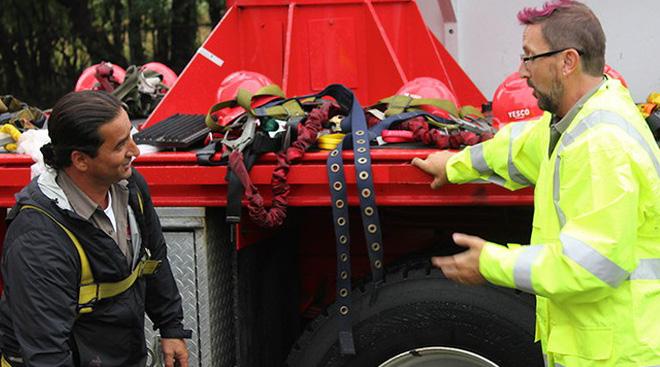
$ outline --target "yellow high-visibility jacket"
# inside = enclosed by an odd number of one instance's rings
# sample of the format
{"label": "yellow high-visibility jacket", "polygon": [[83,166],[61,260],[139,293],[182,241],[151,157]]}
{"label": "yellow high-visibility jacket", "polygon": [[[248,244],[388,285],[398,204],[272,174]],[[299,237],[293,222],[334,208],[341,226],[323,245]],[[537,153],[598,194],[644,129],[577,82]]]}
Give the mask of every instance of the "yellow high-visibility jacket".
{"label": "yellow high-visibility jacket", "polygon": [[549,112],[537,120],[506,125],[493,139],[466,149],[451,158],[446,166],[449,182],[460,183],[478,180],[488,180],[513,190],[535,185],[533,229],[530,246],[502,246],[488,242],[480,256],[480,271],[487,280],[498,285],[515,288],[537,295],[537,340],[541,340],[548,366],[583,367],[660,366],[660,152],[646,123],[633,102],[628,91],[616,80],[606,80],[584,104],[549,155]]}

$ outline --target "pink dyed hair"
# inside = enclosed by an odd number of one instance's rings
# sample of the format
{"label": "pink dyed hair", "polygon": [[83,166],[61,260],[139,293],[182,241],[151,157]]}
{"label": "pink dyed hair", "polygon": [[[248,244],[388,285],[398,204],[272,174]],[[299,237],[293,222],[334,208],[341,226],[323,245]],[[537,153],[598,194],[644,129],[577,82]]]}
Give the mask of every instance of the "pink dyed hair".
{"label": "pink dyed hair", "polygon": [[527,7],[517,13],[517,18],[522,25],[534,24],[545,18],[549,17],[553,13],[558,9],[563,8],[567,8],[574,4],[574,0],[557,0],[546,2],[541,8],[537,8]]}
{"label": "pink dyed hair", "polygon": [[582,65],[585,72],[594,76],[602,75],[604,66],[605,42],[605,35],[598,19],[591,9],[581,2],[574,0],[554,0],[546,2],[541,8],[525,8],[518,13],[517,17],[521,24],[525,26],[541,24],[542,34],[549,47],[556,50],[564,48],[574,48],[580,51]]}

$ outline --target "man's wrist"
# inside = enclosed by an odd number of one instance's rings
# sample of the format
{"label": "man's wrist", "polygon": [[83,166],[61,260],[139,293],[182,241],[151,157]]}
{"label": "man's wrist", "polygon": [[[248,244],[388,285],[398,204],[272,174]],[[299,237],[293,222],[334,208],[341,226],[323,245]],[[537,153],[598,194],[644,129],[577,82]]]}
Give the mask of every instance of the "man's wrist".
{"label": "man's wrist", "polygon": [[163,328],[159,329],[161,338],[176,339],[192,339],[192,330],[185,329],[181,326],[176,328]]}

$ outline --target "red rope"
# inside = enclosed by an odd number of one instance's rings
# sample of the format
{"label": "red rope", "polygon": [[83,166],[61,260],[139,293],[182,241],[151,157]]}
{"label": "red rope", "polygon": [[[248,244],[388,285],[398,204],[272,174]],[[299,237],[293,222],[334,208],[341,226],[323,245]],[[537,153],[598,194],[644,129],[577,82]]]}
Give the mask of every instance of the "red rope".
{"label": "red rope", "polygon": [[418,116],[403,122],[399,126],[400,129],[412,131],[415,140],[422,142],[426,145],[434,146],[440,149],[456,149],[466,145],[474,145],[490,138],[493,134],[484,134],[481,136],[473,132],[464,130],[458,131],[443,131],[439,129],[430,128],[428,123],[423,116]]}
{"label": "red rope", "polygon": [[298,125],[297,138],[286,151],[277,153],[277,165],[272,173],[271,184],[273,197],[271,209],[265,209],[263,197],[259,193],[257,187],[252,183],[244,163],[242,153],[234,150],[229,157],[229,167],[237,176],[243,185],[248,203],[248,210],[250,218],[257,224],[263,227],[272,228],[280,226],[286,218],[286,214],[290,187],[287,181],[290,165],[303,157],[307,148],[316,142],[318,132],[321,130],[323,122],[327,121],[332,103],[325,103],[320,107],[313,110],[309,113],[305,123]]}

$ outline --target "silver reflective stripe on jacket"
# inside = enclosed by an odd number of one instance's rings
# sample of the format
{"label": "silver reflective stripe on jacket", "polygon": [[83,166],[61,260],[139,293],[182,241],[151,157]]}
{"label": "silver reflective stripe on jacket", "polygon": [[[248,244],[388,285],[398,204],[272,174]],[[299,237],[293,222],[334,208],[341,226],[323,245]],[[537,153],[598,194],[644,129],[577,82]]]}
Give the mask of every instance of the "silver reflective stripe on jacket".
{"label": "silver reflective stripe on jacket", "polygon": [[630,278],[632,280],[660,280],[660,259],[640,259],[639,263],[635,270],[631,273]]}
{"label": "silver reflective stripe on jacket", "polygon": [[631,275],[609,259],[587,244],[563,232],[560,236],[564,255],[578,264],[595,276],[612,287],[617,287]]}
{"label": "silver reflective stripe on jacket", "polygon": [[[477,145],[470,147],[470,155],[472,166],[480,175],[489,176],[487,180],[504,187],[506,180],[495,173],[485,160],[482,143]],[[513,154],[512,150],[513,142],[522,132],[528,122],[520,122],[518,123],[511,124],[511,130],[509,139],[508,156],[507,166],[509,175],[512,181],[524,186],[528,186],[531,185],[530,181],[520,172],[513,162]]]}
{"label": "silver reflective stripe on jacket", "polygon": [[534,291],[532,283],[532,269],[533,263],[543,249],[544,245],[531,245],[523,249],[518,257],[514,266],[514,280],[515,288],[526,292],[534,294]]}
{"label": "silver reflective stripe on jacket", "polygon": [[[611,287],[618,287],[624,280],[660,280],[660,259],[641,259],[633,272],[629,273],[585,243],[569,235],[561,233],[560,237],[564,255],[572,260]],[[514,266],[513,273],[515,288],[530,293],[534,294],[532,279],[533,264],[543,249],[545,245],[530,245],[522,250]]]}
{"label": "silver reflective stripe on jacket", "polygon": [[[545,367],[549,367],[550,366],[548,362],[547,357],[545,354],[543,354],[544,364]],[[551,365],[554,367],[568,367],[556,362]],[[644,367],[660,367],[660,365],[649,365],[647,366],[641,366]]]}
{"label": "silver reflective stripe on jacket", "polygon": [[508,163],[507,161],[509,175],[512,181],[524,186],[528,186],[532,184],[529,181],[518,169],[515,165],[513,161],[513,141],[522,133],[526,126],[526,122],[520,122],[512,124],[512,126],[509,140]]}
{"label": "silver reflective stripe on jacket", "polygon": [[582,119],[574,129],[569,132],[564,133],[561,138],[560,143],[555,162],[553,185],[553,199],[561,227],[565,225],[565,217],[559,205],[560,195],[559,189],[560,185],[559,169],[560,165],[560,153],[571,144],[582,134],[597,124],[606,124],[613,125],[618,127],[641,146],[647,153],[652,162],[659,177],[660,177],[660,162],[655,155],[650,145],[634,127],[632,124],[616,113],[609,111],[595,111],[583,119]]}

